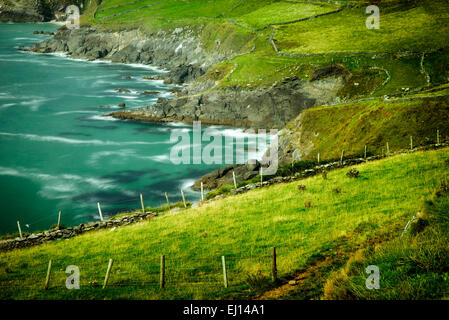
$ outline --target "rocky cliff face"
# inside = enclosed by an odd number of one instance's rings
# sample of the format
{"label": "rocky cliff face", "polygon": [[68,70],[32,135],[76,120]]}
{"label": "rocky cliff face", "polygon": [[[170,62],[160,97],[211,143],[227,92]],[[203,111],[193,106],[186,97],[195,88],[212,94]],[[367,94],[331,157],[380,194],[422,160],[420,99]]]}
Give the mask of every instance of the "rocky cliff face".
{"label": "rocky cliff face", "polygon": [[83,0],[24,0],[20,1],[0,0],[0,22],[40,22],[64,19],[65,14],[63,13],[67,5],[75,5],[80,6]]}
{"label": "rocky cliff face", "polygon": [[296,78],[287,78],[283,82],[270,86],[250,90],[242,87],[232,87],[208,90],[204,93],[195,93],[196,87],[202,84],[193,83],[177,95],[176,99],[160,101],[156,104],[131,112],[119,112],[112,115],[119,118],[128,119],[143,119],[169,121],[182,121],[186,122],[199,121],[210,124],[219,124],[246,127],[270,129],[275,128],[281,129],[292,119],[296,117],[302,110],[323,104],[334,103],[338,101],[337,92],[344,86],[346,79],[346,74],[332,72],[324,77],[311,81],[307,81]]}
{"label": "rocky cliff face", "polygon": [[42,53],[57,52],[63,52],[74,58],[101,59],[110,60],[114,62],[149,64],[170,70],[167,76],[171,82],[182,83],[191,81],[203,74],[208,68],[226,58],[226,55],[218,53],[207,53],[202,47],[198,39],[189,28],[178,28],[169,34],[162,31],[155,34],[146,34],[138,30],[134,30],[115,32],[109,32],[96,27],[83,26],[75,30],[70,30],[64,27],[60,28],[52,39],[47,39],[29,50]]}

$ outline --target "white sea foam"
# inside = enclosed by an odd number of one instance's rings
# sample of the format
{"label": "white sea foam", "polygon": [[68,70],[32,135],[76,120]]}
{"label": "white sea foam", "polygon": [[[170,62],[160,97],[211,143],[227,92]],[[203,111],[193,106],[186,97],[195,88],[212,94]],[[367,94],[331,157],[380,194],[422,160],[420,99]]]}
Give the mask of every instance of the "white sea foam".
{"label": "white sea foam", "polygon": [[176,127],[183,127],[187,126],[187,124],[180,122],[168,122],[164,124],[166,125]]}
{"label": "white sea foam", "polygon": [[18,38],[14,38],[14,40],[30,40],[34,41],[36,40],[35,38],[25,37],[16,37]]}
{"label": "white sea foam", "polygon": [[117,95],[116,97],[117,97],[124,99],[138,99],[138,97],[134,96]]}
{"label": "white sea foam", "polygon": [[79,110],[77,111],[68,111],[58,112],[54,113],[54,115],[58,115],[75,114],[86,114],[99,113],[95,111]]}
{"label": "white sea foam", "polygon": [[169,156],[170,155],[159,155],[155,156],[144,157],[142,158],[147,158],[155,161],[164,163],[168,163],[170,159]]}
{"label": "white sea foam", "polygon": [[[111,60],[103,59],[90,60],[83,58],[71,58],[67,53],[61,52],[55,52],[51,53],[47,53],[48,55],[52,55],[56,56],[75,61],[87,62],[92,63],[104,63],[108,64],[113,62]],[[145,69],[155,71],[160,73],[164,73],[168,72],[168,71],[162,68],[156,66],[143,64],[139,64],[133,63],[134,64],[122,63],[113,63],[131,67],[134,68]]]}
{"label": "white sea foam", "polygon": [[111,116],[97,115],[93,116],[92,116],[87,119],[93,120],[106,121],[119,121],[119,119],[117,119]]}
{"label": "white sea foam", "polygon": [[171,129],[171,132],[176,133],[187,133],[192,131],[192,129],[190,128],[178,128],[174,129]]}
{"label": "white sea foam", "polygon": [[86,188],[108,190],[117,188],[110,179],[104,179],[92,177],[87,177],[71,174],[49,174],[40,172],[35,169],[31,169],[19,167],[16,168],[0,167],[0,175],[5,176],[10,176],[26,178],[38,182],[42,184],[42,188],[39,192],[40,195],[46,198],[53,199],[62,199],[66,198],[68,194],[73,194],[81,190],[85,191]]}
{"label": "white sea foam", "polygon": [[91,140],[83,140],[66,138],[55,136],[42,136],[31,134],[14,133],[0,132],[0,136],[5,136],[18,137],[33,141],[46,142],[56,142],[69,144],[88,145],[114,146],[133,145],[145,145],[162,144],[168,142],[155,142],[133,141],[117,142],[111,141],[95,140],[97,139]]}
{"label": "white sea foam", "polygon": [[55,100],[54,99],[39,97],[29,96],[31,97],[23,97],[20,99],[26,99],[26,100],[19,103],[19,105],[29,107],[31,111],[38,111],[40,107],[41,106],[46,102],[53,100]]}
{"label": "white sea foam", "polygon": [[125,160],[130,158],[139,160],[143,160],[160,162],[164,163],[165,162],[169,162],[169,155],[165,155],[147,156],[137,154],[135,150],[129,149],[122,149],[115,151],[101,151],[93,153],[89,158],[86,164],[93,165],[97,165],[102,158],[109,157],[114,157],[117,159]]}

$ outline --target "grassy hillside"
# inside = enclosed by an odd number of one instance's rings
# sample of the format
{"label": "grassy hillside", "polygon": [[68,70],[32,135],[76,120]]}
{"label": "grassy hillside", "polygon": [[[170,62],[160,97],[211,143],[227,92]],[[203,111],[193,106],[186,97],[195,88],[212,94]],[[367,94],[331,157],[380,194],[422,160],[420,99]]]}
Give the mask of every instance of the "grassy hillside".
{"label": "grassy hillside", "polygon": [[[326,181],[319,175],[301,181],[306,187],[306,191],[298,192],[297,183],[276,185],[216,201],[133,225],[90,233],[66,240],[56,241],[39,246],[0,254],[0,299],[33,298],[58,299],[111,298],[185,299],[247,297],[256,295],[272,287],[270,276],[270,247],[277,246],[279,276],[285,281],[327,257],[331,262],[309,293],[304,293],[306,298],[319,298],[323,293],[323,285],[330,272],[338,270],[346,261],[341,248],[352,251],[399,236],[406,223],[420,208],[422,199],[429,198],[448,168],[449,149],[397,156],[357,166],[361,174],[357,179],[346,176],[348,168],[330,172]],[[81,271],[81,290],[69,290],[64,287],[66,265],[79,265]],[[159,288],[159,256],[166,255],[167,285],[163,290]],[[109,287],[103,290],[98,285],[102,282],[109,258],[115,259]],[[230,285],[228,289],[223,288],[220,258],[223,254],[227,259]],[[49,290],[43,290],[47,264],[52,258],[54,267]],[[357,290],[364,292],[365,286],[359,286]],[[304,205],[308,200],[311,208]]]}
{"label": "grassy hillside", "polygon": [[[306,80],[310,79],[310,74],[316,67],[336,63],[342,64],[351,71],[352,75],[347,87],[341,95],[344,100],[364,96],[400,93],[403,88],[418,88],[446,83],[449,75],[449,55],[446,48],[449,38],[449,28],[446,22],[449,10],[449,2],[441,0],[410,1],[400,0],[379,3],[381,14],[381,26],[379,30],[368,30],[365,25],[367,1],[335,1],[331,4],[321,1],[237,0],[230,1],[178,0],[165,1],[147,0],[105,0],[99,5],[93,0],[87,2],[83,17],[84,22],[112,29],[140,28],[149,32],[167,31],[186,26],[199,36],[206,49],[241,54],[217,66],[204,76],[219,81],[218,88],[237,85],[246,88],[269,85],[294,76]],[[223,72],[217,77],[216,69]]]}
{"label": "grassy hillside", "polygon": [[449,97],[444,89],[443,89],[432,94],[424,93],[420,95],[388,100],[380,99],[336,106],[315,108],[303,111],[296,119],[288,124],[287,128],[293,131],[293,145],[303,151],[304,159],[316,159],[318,152],[322,159],[331,159],[338,158],[344,149],[346,155],[363,155],[365,144],[369,154],[381,154],[383,150],[386,154],[388,142],[390,151],[410,148],[410,135],[414,146],[420,146],[437,142],[437,130],[439,130],[440,142],[449,140]]}
{"label": "grassy hillside", "polygon": [[[430,198],[424,201],[416,218],[409,226],[403,236],[373,249],[359,251],[346,265],[342,270],[333,274],[325,285],[325,298],[330,299],[437,299],[449,300],[449,239],[448,235],[449,227],[449,179],[445,176]],[[380,290],[364,291],[358,289],[366,279],[365,267],[369,265],[377,265],[381,271]]]}

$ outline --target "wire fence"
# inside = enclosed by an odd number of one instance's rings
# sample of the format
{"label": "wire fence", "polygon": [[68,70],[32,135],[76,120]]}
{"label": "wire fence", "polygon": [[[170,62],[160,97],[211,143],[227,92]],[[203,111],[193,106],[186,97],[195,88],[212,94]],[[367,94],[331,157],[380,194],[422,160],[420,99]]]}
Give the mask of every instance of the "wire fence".
{"label": "wire fence", "polygon": [[[253,265],[257,266],[258,273],[268,279],[272,277],[274,260],[273,255],[260,255],[243,257],[227,256],[224,263],[221,256],[213,258],[187,258],[165,257],[162,265],[162,257],[129,261],[119,260],[113,261],[112,267],[109,271],[107,261],[73,263],[79,270],[79,280],[80,288],[96,288],[100,287],[113,288],[135,287],[159,289],[174,287],[195,285],[215,288],[226,287],[230,284],[244,282],[246,273],[241,263],[250,260]],[[66,282],[70,274],[65,272],[69,264],[57,260],[51,262],[51,268],[48,267],[48,261],[31,267],[23,266],[19,269],[7,271],[5,275],[0,275],[0,288],[16,291],[35,289],[66,289]],[[225,287],[225,275],[229,280]]]}

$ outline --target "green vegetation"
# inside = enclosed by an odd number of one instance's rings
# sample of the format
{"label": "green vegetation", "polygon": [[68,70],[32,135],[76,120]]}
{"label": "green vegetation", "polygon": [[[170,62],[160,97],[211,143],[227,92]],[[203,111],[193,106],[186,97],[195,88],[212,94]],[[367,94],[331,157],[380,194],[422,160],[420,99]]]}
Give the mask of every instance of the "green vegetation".
{"label": "green vegetation", "polygon": [[[148,207],[150,206],[145,207],[145,212],[149,212],[156,213],[156,214],[169,212],[171,210],[176,208],[185,209],[184,204],[183,202],[178,202],[174,203],[170,203],[170,205],[166,205],[158,207]],[[141,209],[138,209],[138,210],[127,212],[120,213],[110,218],[111,219],[122,217],[139,213],[143,213]],[[192,205],[190,202],[186,201],[186,205],[189,209]]]}
{"label": "green vegetation", "polygon": [[256,28],[261,28],[274,23],[282,23],[288,21],[292,21],[309,17],[333,11],[337,8],[335,5],[325,4],[321,5],[304,3],[300,3],[274,2],[254,11],[250,12],[247,14],[243,15],[236,19],[238,23]]}
{"label": "green vegetation", "polygon": [[[353,250],[392,237],[398,237],[408,220],[419,210],[422,199],[429,199],[447,170],[449,149],[444,149],[397,156],[356,166],[360,173],[357,179],[347,177],[348,168],[329,172],[326,181],[320,175],[300,181],[307,189],[298,192],[297,183],[280,184],[219,200],[175,213],[168,213],[152,220],[117,228],[113,231],[107,229],[88,233],[75,238],[47,243],[43,245],[0,254],[0,280],[2,284],[1,299],[35,298],[56,299],[91,299],[144,298],[157,299],[244,298],[258,294],[273,286],[270,280],[270,247],[277,246],[279,277],[284,281],[314,264],[321,255],[339,256],[340,246]],[[79,265],[81,272],[81,290],[65,290],[65,267],[72,264]],[[159,257],[162,253],[166,256],[167,274],[167,287],[163,290],[159,289]],[[227,256],[230,285],[228,289],[222,287],[220,255]],[[108,288],[102,290],[98,285],[102,283],[109,257],[115,260]],[[49,290],[42,289],[49,258],[54,266]],[[336,271],[343,261],[328,267],[320,277],[322,283],[331,271]],[[311,298],[319,298],[323,293],[322,288],[314,287]],[[363,283],[356,288],[363,293],[365,289]],[[304,206],[310,200],[310,208]],[[336,187],[340,189],[338,193],[333,191]]]}
{"label": "green vegetation", "polygon": [[449,32],[449,26],[445,20],[449,11],[449,4],[445,1],[426,1],[408,3],[401,5],[381,6],[380,29],[367,30],[365,23],[366,19],[365,7],[347,8],[338,14],[325,16],[301,23],[277,27],[275,38],[281,51],[291,53],[310,53],[314,54],[340,52],[385,52],[394,53],[407,51],[416,52],[423,52],[434,51],[446,46]]}
{"label": "green vegetation", "polygon": [[[408,227],[403,237],[395,239],[377,247],[361,251],[351,258],[342,270],[333,274],[327,282],[325,288],[325,298],[330,299],[391,299],[395,300],[406,299],[449,299],[449,179],[445,176],[430,198],[424,202],[416,218]],[[360,290],[366,279],[365,267],[369,265],[375,265],[379,267],[380,273],[380,288],[376,290]]]}
{"label": "green vegetation", "polygon": [[413,136],[413,146],[420,146],[437,142],[437,130],[439,130],[440,141],[447,141],[449,130],[449,111],[448,107],[449,97],[445,95],[440,97],[425,97],[419,98],[412,96],[402,99],[395,99],[389,100],[379,99],[357,103],[328,107],[322,107],[305,110],[299,117],[288,124],[287,128],[293,131],[293,144],[303,150],[309,150],[305,157],[307,159],[316,159],[318,152],[322,159],[338,158],[344,149],[346,156],[359,155],[364,154],[364,148],[366,144],[370,154],[381,154],[387,151],[386,145],[388,141],[390,151],[405,149],[410,146],[410,136]]}
{"label": "green vegetation", "polygon": [[[0,254],[0,299],[202,299],[247,298],[266,293],[277,284],[270,281],[270,247],[277,247],[280,282],[307,275],[298,288],[266,297],[296,299],[401,299],[448,298],[449,281],[448,218],[449,201],[447,175],[449,160],[449,149],[396,156],[348,168],[328,172],[326,178],[320,175],[301,180],[306,189],[298,190],[296,183],[279,184],[191,207],[185,210],[182,202],[146,210],[164,214],[154,219],[127,226],[90,232],[77,237]],[[323,162],[339,158],[342,149],[347,157],[363,154],[364,146],[368,146],[368,155],[385,153],[387,141],[390,151],[408,148],[412,135],[414,147],[436,142],[436,130],[440,130],[440,142],[449,140],[449,47],[449,3],[443,0],[423,1],[394,0],[381,3],[380,30],[368,30],[365,26],[367,1],[337,1],[333,4],[320,1],[241,0],[102,0],[84,1],[82,23],[113,30],[140,29],[154,36],[161,30],[168,34],[181,27],[198,37],[207,52],[217,51],[231,57],[209,69],[198,81],[215,80],[214,90],[235,86],[247,89],[270,86],[295,77],[308,83],[319,66],[340,65],[349,71],[343,88],[337,93],[341,101],[360,101],[336,106],[325,106],[307,110],[286,126],[293,132],[291,143],[302,150],[309,150],[303,161],[281,166],[277,175],[284,176],[313,167],[318,152]],[[66,266],[75,264],[81,268],[81,290],[65,290]],[[381,290],[367,290],[365,267],[374,264],[381,269]],[[166,255],[167,287],[162,291],[158,284],[160,255]],[[223,254],[228,260],[229,289],[223,289],[220,260]],[[100,289],[109,258],[115,259],[108,289]],[[49,291],[42,288],[47,265],[51,258],[54,267]],[[207,194],[207,200],[222,194],[230,194],[234,186],[225,186]],[[410,226],[404,236],[400,237],[405,225],[419,210],[420,214]],[[260,181],[257,176],[237,186]],[[137,210],[115,216],[120,217],[141,211]]]}
{"label": "green vegetation", "polygon": [[[177,0],[166,1],[146,0],[105,0],[99,5],[94,1],[87,2],[82,21],[113,30],[139,28],[148,32],[163,30],[170,32],[177,27],[187,27],[199,36],[204,47],[210,51],[215,50],[236,56],[216,66],[198,80],[213,79],[218,82],[216,89],[231,86],[238,86],[249,89],[262,86],[268,86],[289,77],[296,77],[306,80],[316,67],[332,64],[341,64],[351,71],[351,76],[346,87],[340,93],[340,98],[348,100],[372,95],[376,96],[401,93],[403,88],[419,88],[444,84],[449,76],[449,54],[447,48],[449,37],[449,27],[446,22],[449,10],[449,4],[444,0],[406,1],[402,0],[390,1],[381,4],[381,28],[377,30],[367,30],[365,23],[368,16],[365,12],[368,1],[340,1],[341,5],[317,1],[302,2],[271,0],[235,0],[231,1]],[[286,23],[319,15],[317,18],[293,23]],[[274,51],[273,42],[279,51]]]}

